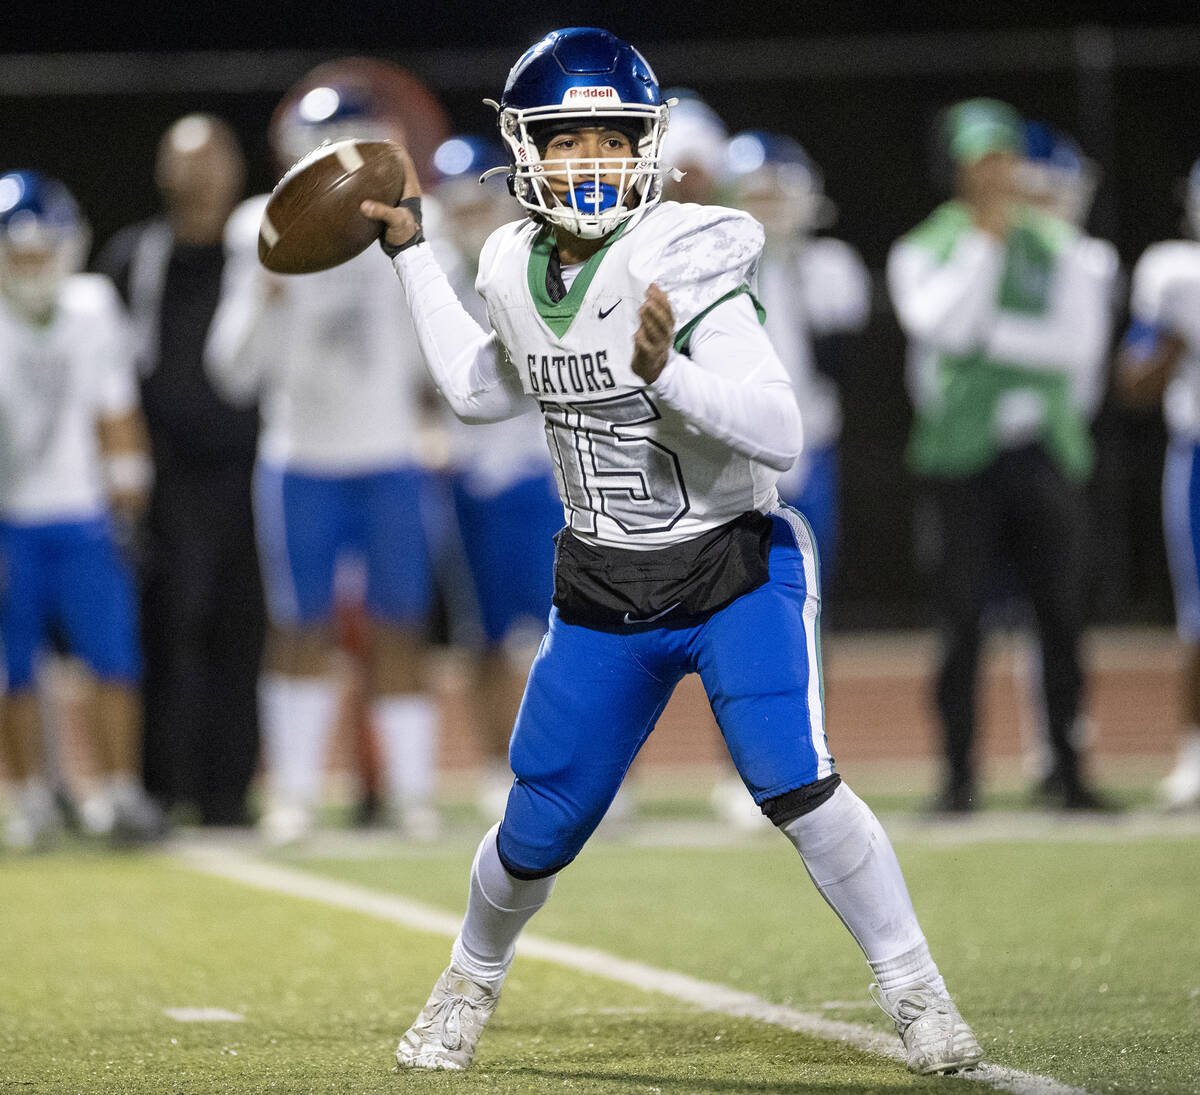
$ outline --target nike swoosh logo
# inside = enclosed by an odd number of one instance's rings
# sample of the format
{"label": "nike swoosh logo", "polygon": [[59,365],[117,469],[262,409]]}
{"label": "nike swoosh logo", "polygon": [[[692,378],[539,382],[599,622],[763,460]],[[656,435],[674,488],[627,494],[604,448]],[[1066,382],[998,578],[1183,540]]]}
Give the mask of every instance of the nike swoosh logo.
{"label": "nike swoosh logo", "polygon": [[624,614],[624,623],[628,625],[633,624],[640,624],[653,622],[669,614],[681,605],[682,601],[678,601],[663,610],[655,614],[644,617],[634,617],[628,612]]}
{"label": "nike swoosh logo", "polygon": [[606,310],[598,310],[598,318],[601,320],[605,319],[621,302],[622,298],[619,299],[619,300]]}

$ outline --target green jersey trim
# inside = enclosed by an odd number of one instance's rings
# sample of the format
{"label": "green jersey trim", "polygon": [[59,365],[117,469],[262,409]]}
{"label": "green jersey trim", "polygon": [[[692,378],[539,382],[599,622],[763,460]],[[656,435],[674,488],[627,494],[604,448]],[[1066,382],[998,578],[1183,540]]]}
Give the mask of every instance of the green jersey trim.
{"label": "green jersey trim", "polygon": [[560,338],[566,334],[576,316],[603,257],[611,245],[622,233],[629,222],[625,221],[608,235],[600,249],[588,259],[575,278],[565,296],[558,303],[551,300],[546,283],[550,257],[555,245],[554,233],[548,228],[539,233],[532,246],[527,269],[529,291],[539,316],[554,335]]}
{"label": "green jersey trim", "polygon": [[751,291],[748,285],[743,284],[719,298],[695,316],[679,330],[675,337],[674,347],[677,352],[685,354],[692,334],[703,318],[723,303],[744,293],[749,295],[756,311],[760,324],[765,324],[766,310]]}

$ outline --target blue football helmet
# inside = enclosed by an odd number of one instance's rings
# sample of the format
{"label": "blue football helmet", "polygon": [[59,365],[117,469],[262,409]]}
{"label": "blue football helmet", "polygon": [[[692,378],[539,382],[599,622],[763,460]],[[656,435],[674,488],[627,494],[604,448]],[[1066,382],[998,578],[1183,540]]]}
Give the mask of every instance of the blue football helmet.
{"label": "blue football helmet", "polygon": [[784,239],[801,236],[832,224],[836,213],[835,205],[825,196],[823,175],[802,146],[790,136],[754,130],[737,133],[729,142],[726,150],[727,170],[735,201],[761,221],[768,237]]}
{"label": "blue football helmet", "polygon": [[488,236],[499,226],[516,218],[519,213],[501,176],[507,176],[511,169],[510,157],[502,144],[492,136],[456,135],[443,142],[434,153],[433,165],[437,180],[433,193],[446,216],[448,233],[466,257],[475,260]]}
{"label": "blue football helmet", "polygon": [[22,170],[0,175],[0,288],[21,311],[31,316],[40,316],[53,309],[63,281],[82,267],[90,241],[90,232],[75,200],[62,182],[34,171]]}
{"label": "blue football helmet", "polygon": [[1091,207],[1098,181],[1098,170],[1095,164],[1083,155],[1078,145],[1071,137],[1041,122],[1030,121],[1023,124],[1024,160],[1021,166],[1021,178],[1026,193],[1036,204],[1072,224],[1081,225],[1086,219]]}
{"label": "blue football helmet", "polygon": [[[535,216],[582,238],[601,238],[658,202],[662,193],[661,147],[669,112],[651,67],[635,48],[606,30],[595,28],[568,28],[552,32],[524,53],[511,70],[499,103],[491,103],[498,111],[500,132],[515,161],[512,176],[513,191],[520,205]],[[555,161],[555,178],[567,180],[567,201],[559,200],[550,187],[539,147],[555,132],[602,124],[630,133],[635,155],[634,159],[589,159]],[[604,180],[618,178],[616,186]]]}

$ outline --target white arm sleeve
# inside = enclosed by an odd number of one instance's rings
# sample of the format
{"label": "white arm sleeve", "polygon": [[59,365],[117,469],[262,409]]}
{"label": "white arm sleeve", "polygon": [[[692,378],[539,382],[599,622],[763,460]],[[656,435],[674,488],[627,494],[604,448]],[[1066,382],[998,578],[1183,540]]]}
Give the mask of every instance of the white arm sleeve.
{"label": "white arm sleeve", "polygon": [[485,331],[463,307],[427,243],[403,250],[392,260],[407,298],[420,348],[434,381],[458,418],[466,422],[485,423],[514,417],[528,410],[530,405],[494,331]]}
{"label": "white arm sleeve", "polygon": [[760,324],[750,296],[743,294],[729,299],[703,317],[690,336],[688,356],[672,351],[661,375],[649,386],[665,403],[681,414],[693,427],[729,445],[736,451],[780,471],[788,470],[802,449],[801,418],[789,376]]}
{"label": "white arm sleeve", "polygon": [[887,264],[888,286],[900,324],[909,338],[944,352],[963,354],[982,345],[994,320],[1000,279],[1003,273],[1005,250],[1002,242],[977,229],[969,229],[961,234],[949,256],[941,262],[926,248],[904,240],[893,246]]}

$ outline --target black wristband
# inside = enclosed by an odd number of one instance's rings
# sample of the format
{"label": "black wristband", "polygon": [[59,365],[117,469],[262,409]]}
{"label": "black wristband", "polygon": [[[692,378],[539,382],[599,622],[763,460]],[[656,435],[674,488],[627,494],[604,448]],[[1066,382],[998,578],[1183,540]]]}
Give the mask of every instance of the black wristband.
{"label": "black wristband", "polygon": [[381,248],[391,259],[403,251],[426,241],[423,234],[420,195],[401,200],[397,206],[407,208],[412,214],[416,223],[416,233],[401,245],[395,245],[388,243],[386,239],[387,225],[384,226],[379,238]]}

